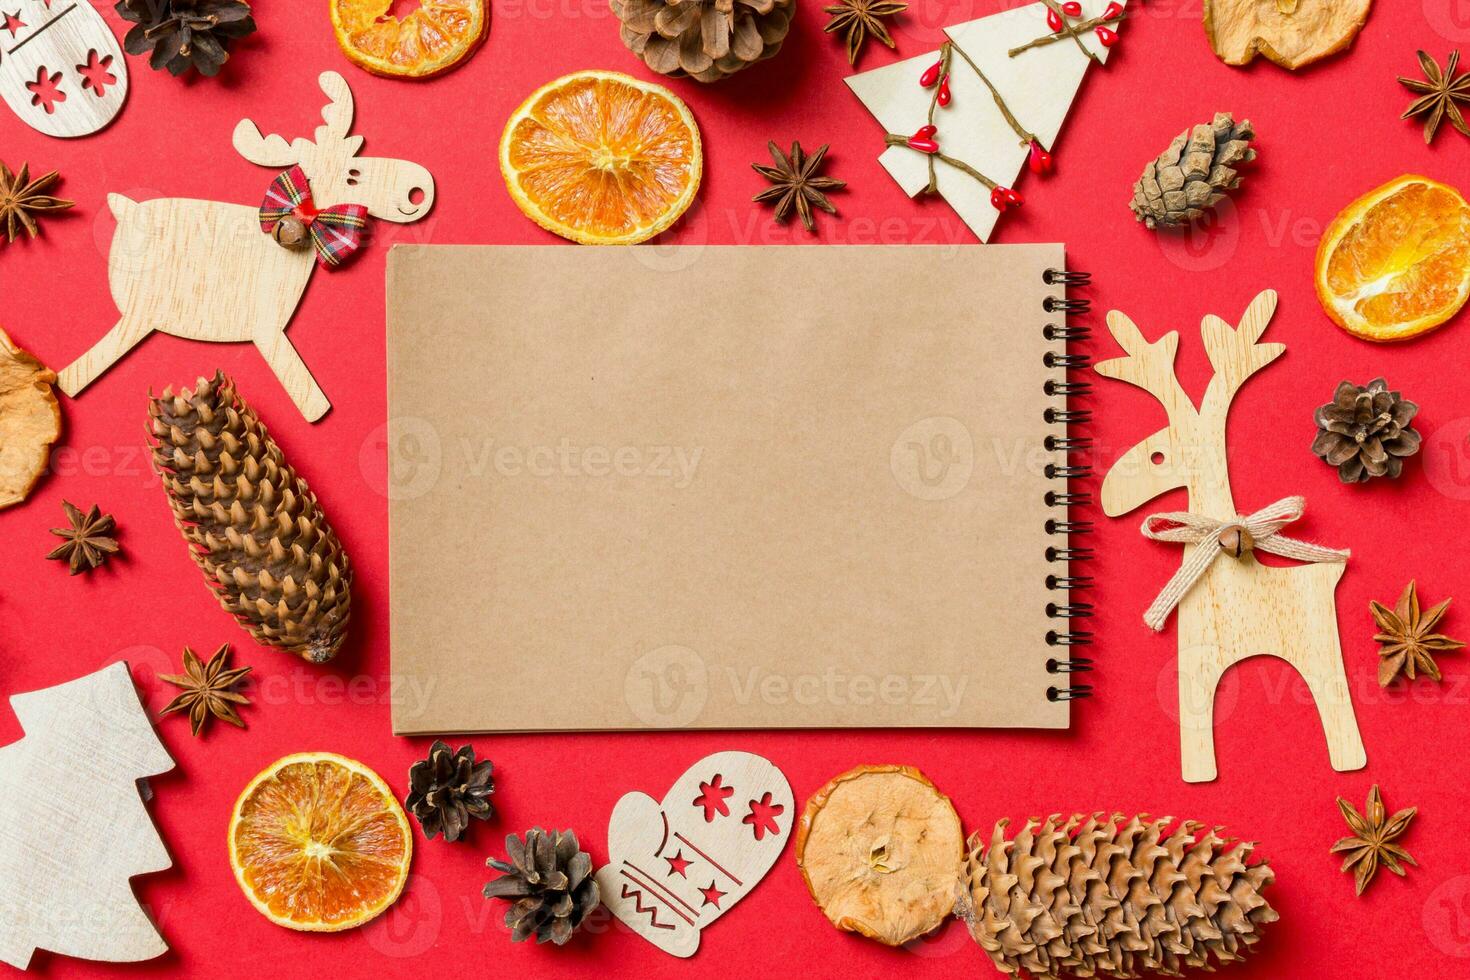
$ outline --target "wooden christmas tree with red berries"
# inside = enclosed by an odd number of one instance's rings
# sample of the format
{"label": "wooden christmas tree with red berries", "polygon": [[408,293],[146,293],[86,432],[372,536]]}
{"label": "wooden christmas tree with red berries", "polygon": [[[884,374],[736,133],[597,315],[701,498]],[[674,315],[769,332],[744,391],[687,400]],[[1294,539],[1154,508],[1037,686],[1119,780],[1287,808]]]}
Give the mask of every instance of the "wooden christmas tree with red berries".
{"label": "wooden christmas tree with red berries", "polygon": [[999,216],[1024,202],[1014,185],[1024,166],[1038,176],[1054,170],[1053,144],[1088,67],[1103,64],[1118,39],[1116,28],[1125,15],[1124,0],[1043,0],[945,29],[947,39],[939,51],[850,77],[847,83],[886,129],[881,163],[909,194],[941,194],[982,241],[988,238]]}

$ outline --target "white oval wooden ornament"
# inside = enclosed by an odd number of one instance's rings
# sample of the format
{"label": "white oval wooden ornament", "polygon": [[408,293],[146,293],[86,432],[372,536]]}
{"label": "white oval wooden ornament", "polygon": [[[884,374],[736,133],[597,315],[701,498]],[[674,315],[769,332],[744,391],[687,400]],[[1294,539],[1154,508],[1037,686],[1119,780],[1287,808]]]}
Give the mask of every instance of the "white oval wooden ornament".
{"label": "white oval wooden ornament", "polygon": [[46,135],[65,138],[85,136],[106,127],[120,110],[128,92],[127,63],[116,37],[98,11],[86,0],[10,0],[0,3],[0,97],[30,127]]}
{"label": "white oval wooden ornament", "polygon": [[746,896],[771,868],[788,840],[795,819],[793,794],[784,775],[766,759],[746,752],[726,751],[706,757],[687,770],[659,802],[639,791],[624,795],[613,810],[608,833],[608,863],[596,872],[603,905],[634,931],[672,956],[689,957],[699,948],[700,932]]}

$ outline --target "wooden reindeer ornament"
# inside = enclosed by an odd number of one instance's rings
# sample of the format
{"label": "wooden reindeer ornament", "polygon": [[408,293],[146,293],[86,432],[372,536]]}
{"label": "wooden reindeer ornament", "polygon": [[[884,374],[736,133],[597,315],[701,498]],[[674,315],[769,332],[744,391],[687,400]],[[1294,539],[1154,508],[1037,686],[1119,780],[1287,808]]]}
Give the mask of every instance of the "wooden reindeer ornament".
{"label": "wooden reindeer ornament", "polygon": [[[1278,531],[1301,515],[1302,498],[1289,498],[1242,517],[1231,494],[1225,437],[1227,412],[1243,381],[1284,353],[1285,345],[1257,343],[1277,307],[1276,293],[1267,289],[1254,298],[1236,329],[1215,315],[1203,318],[1202,336],[1214,374],[1197,409],[1173,372],[1179,334],[1171,331],[1150,345],[1126,314],[1110,311],[1107,326],[1128,356],[1097,364],[1098,373],[1144,388],[1164,405],[1170,423],[1126,452],[1109,470],[1100,492],[1103,509],[1110,516],[1122,515],[1179,486],[1188,488],[1188,513],[1151,516],[1142,527],[1146,537],[1188,545],[1182,567],[1144,617],[1150,627],[1159,630],[1176,603],[1179,611],[1179,705],[1183,778],[1190,782],[1214,780],[1213,705],[1217,685],[1229,666],[1255,655],[1272,654],[1289,662],[1307,682],[1325,729],[1331,764],[1338,772],[1363,768],[1366,758],[1349,693],[1339,641],[1334,593],[1349,554],[1287,538]],[[1310,563],[1291,567],[1266,566],[1255,561],[1254,548]]]}
{"label": "wooden reindeer ornament", "polygon": [[244,159],[264,167],[293,168],[275,178],[261,207],[185,199],[161,199],[139,203],[114,193],[107,200],[118,221],[108,260],[112,294],[121,314],[118,323],[90,350],[59,374],[60,387],[73,397],[154,330],[193,340],[255,343],[306,419],[316,422],[331,405],[284,333],[316,264],[332,269],[356,250],[368,216],[400,224],[417,221],[431,209],[435,190],[432,177],[422,166],[401,160],[359,158],[363,137],[350,135],[354,101],[346,81],[336,72],[324,72],[318,82],[329,100],[312,140],[264,136],[250,119],[239,122],[232,143]]}

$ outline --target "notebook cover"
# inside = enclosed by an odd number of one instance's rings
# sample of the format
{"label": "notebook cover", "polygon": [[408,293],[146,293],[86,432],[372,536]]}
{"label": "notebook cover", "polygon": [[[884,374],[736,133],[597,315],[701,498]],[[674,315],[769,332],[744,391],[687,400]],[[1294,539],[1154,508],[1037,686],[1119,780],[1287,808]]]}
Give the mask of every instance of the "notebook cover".
{"label": "notebook cover", "polygon": [[930,726],[1066,727],[1068,704],[1048,701],[1047,577],[1066,568],[1046,561],[1049,489],[1045,409],[1059,405],[1042,387],[1061,372],[1047,367],[1045,298],[1064,295],[1042,275],[1065,264],[1061,245],[587,248],[396,246],[388,257],[388,475],[394,732]]}

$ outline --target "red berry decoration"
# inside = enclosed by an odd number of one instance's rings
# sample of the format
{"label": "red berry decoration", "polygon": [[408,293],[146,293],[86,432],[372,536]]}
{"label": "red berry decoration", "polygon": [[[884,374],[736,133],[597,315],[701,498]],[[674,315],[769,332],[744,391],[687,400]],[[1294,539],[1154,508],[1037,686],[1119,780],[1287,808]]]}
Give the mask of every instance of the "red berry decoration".
{"label": "red berry decoration", "polygon": [[937,132],[937,126],[931,124],[927,124],[915,132],[914,136],[918,138],[932,138]]}
{"label": "red berry decoration", "polygon": [[1118,36],[1115,32],[1104,26],[1098,26],[1095,30],[1096,35],[1100,43],[1106,48],[1110,48],[1118,41]]}
{"label": "red berry decoration", "polygon": [[935,154],[939,152],[939,144],[931,137],[920,136],[916,135],[908,139],[906,145],[915,150],[929,154]]}
{"label": "red berry decoration", "polygon": [[1054,32],[1062,31],[1064,24],[1061,16],[1055,8],[1048,7],[1047,14],[1047,23],[1050,30]]}
{"label": "red berry decoration", "polygon": [[1020,193],[1010,188],[1002,188],[1006,204],[1010,206],[1018,207],[1024,204],[1024,199]]}
{"label": "red berry decoration", "polygon": [[951,94],[949,86],[949,76],[947,73],[940,82],[937,94],[937,103],[941,108],[949,105],[951,101]]}
{"label": "red berry decoration", "polygon": [[1028,160],[1028,167],[1034,174],[1043,175],[1052,173],[1054,169],[1054,161],[1052,155],[1037,142],[1033,141],[1030,145]]}
{"label": "red berry decoration", "polygon": [[1067,17],[1074,18],[1080,17],[1082,13],[1081,3],[1076,0],[1068,0],[1070,1],[1062,4],[1062,11]]}
{"label": "red berry decoration", "polygon": [[932,87],[938,80],[943,67],[942,60],[932,65],[924,71],[919,80],[919,84],[924,88]]}
{"label": "red berry decoration", "polygon": [[1102,17],[1106,21],[1123,15],[1123,7],[1117,2],[1111,2],[1103,12]]}

